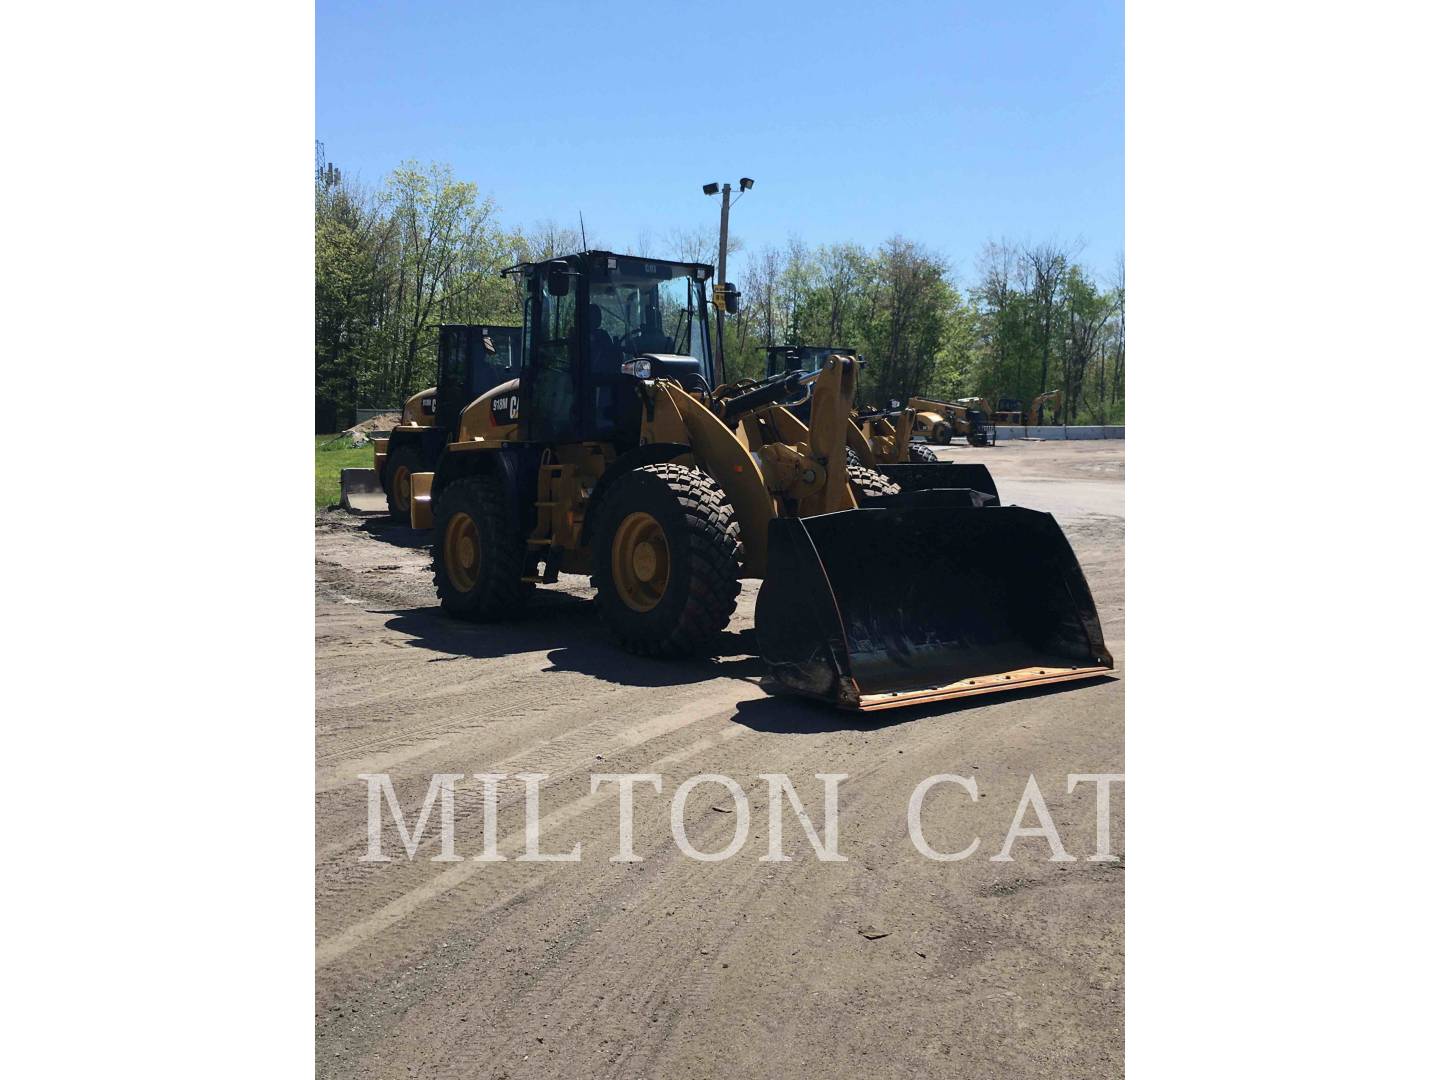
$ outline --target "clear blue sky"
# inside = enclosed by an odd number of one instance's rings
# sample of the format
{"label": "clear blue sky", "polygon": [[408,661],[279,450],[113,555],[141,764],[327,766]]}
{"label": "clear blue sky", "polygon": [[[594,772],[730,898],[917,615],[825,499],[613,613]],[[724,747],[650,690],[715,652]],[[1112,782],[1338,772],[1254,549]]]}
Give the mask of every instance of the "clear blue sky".
{"label": "clear blue sky", "polygon": [[732,228],[751,250],[798,235],[811,244],[849,240],[872,246],[899,232],[948,256],[962,281],[973,277],[974,257],[986,239],[1085,241],[1081,259],[1106,276],[1123,247],[1123,5],[1117,0],[995,0],[989,3],[780,0],[707,3],[508,2],[317,2],[317,132],[331,161],[363,181],[377,183],[401,160],[443,161],[496,199],[506,225],[530,225],[545,218],[573,226],[582,210],[590,237],[622,250],[643,230],[662,238],[671,228],[718,224],[718,200],[700,194],[703,182],[752,176],[757,186],[733,209]]}

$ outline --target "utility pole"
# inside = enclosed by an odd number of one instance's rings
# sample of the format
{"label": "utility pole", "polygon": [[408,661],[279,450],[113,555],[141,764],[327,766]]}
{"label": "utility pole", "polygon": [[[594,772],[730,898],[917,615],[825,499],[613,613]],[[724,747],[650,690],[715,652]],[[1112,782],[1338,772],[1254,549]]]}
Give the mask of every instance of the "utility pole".
{"label": "utility pole", "polygon": [[[713,183],[704,185],[703,191],[707,195],[720,194],[722,199],[717,272],[717,277],[712,287],[712,299],[716,309],[717,345],[716,381],[718,386],[725,381],[724,345],[724,324],[729,292],[726,276],[726,258],[728,246],[728,220],[731,203],[732,185],[727,181],[723,186]],[[754,180],[743,176],[740,181],[741,195],[753,187]]]}
{"label": "utility pole", "polygon": [[[724,326],[726,311],[725,302],[728,291],[726,275],[726,255],[728,244],[728,219],[730,207],[731,185],[727,182],[723,185],[717,275],[716,285],[720,294],[716,301],[717,351],[717,385],[725,382],[724,347]],[[717,290],[712,289],[712,294]]]}

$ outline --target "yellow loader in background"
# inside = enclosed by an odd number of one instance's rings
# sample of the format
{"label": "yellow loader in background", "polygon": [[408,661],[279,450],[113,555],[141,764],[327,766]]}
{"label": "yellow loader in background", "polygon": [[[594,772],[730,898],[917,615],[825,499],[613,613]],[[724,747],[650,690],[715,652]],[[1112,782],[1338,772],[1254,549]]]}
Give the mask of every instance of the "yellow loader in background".
{"label": "yellow loader in background", "polygon": [[436,384],[411,395],[402,406],[400,423],[388,431],[385,437],[372,440],[374,471],[351,469],[343,470],[341,504],[345,509],[368,510],[388,509],[394,519],[409,520],[411,476],[418,472],[432,472],[445,446],[455,439],[460,411],[482,393],[518,374],[522,328],[497,325],[443,324],[437,340]]}

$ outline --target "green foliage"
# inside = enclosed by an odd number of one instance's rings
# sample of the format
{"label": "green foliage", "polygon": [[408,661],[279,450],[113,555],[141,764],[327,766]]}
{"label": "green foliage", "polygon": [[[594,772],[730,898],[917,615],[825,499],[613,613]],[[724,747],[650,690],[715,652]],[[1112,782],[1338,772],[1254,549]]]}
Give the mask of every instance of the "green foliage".
{"label": "green foliage", "polygon": [[[897,235],[871,251],[850,242],[808,247],[799,238],[752,253],[740,282],[743,310],[725,322],[726,379],[762,377],[766,346],[780,344],[854,346],[868,359],[861,380],[861,400],[877,404],[916,393],[939,397],[1019,398],[1025,405],[1044,391],[1063,389],[1068,423],[1124,421],[1124,295],[1123,262],[1104,286],[1068,252],[1051,245],[988,244],[979,257],[976,278],[962,289],[948,261],[918,242]],[[438,328],[446,322],[520,324],[521,300],[516,281],[499,272],[512,263],[570,253],[584,246],[579,231],[547,222],[527,231],[503,229],[492,200],[480,198],[475,184],[456,180],[448,166],[406,163],[394,171],[378,192],[316,181],[316,356],[317,430],[336,430],[349,424],[357,408],[392,408],[432,381]],[[713,262],[715,238],[706,230],[677,231],[658,244],[647,232],[634,246],[643,253]]]}
{"label": "green foliage", "polygon": [[742,285],[747,309],[728,323],[727,344],[728,378],[761,376],[766,346],[777,343],[856,347],[868,359],[861,381],[861,400],[878,403],[916,393],[950,399],[973,396],[1020,399],[1026,404],[1045,390],[1066,389],[1066,418],[1071,422],[1114,422],[1123,417],[1123,267],[1116,285],[1104,290],[1067,254],[1047,245],[1023,248],[992,244],[982,253],[980,281],[964,293],[955,286],[946,261],[914,241],[896,236],[872,252],[849,243],[809,249],[794,239],[783,252],[767,248],[752,258]]}
{"label": "green foliage", "polygon": [[518,297],[499,272],[512,262],[518,239],[497,226],[493,201],[480,199],[475,184],[455,180],[448,166],[406,164],[395,170],[378,193],[345,185],[316,187],[316,348],[317,428],[344,427],[360,407],[392,407],[431,382],[439,325],[448,322],[517,322]]}

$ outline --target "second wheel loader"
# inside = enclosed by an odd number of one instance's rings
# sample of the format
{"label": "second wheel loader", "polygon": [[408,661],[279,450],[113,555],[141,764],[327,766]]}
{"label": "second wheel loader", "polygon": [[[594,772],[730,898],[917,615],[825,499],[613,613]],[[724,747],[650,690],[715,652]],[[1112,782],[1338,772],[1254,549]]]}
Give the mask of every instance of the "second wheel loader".
{"label": "second wheel loader", "polygon": [[403,405],[400,424],[390,430],[386,438],[374,440],[375,472],[393,517],[409,517],[411,478],[414,473],[433,471],[443,449],[456,435],[460,410],[479,395],[518,374],[522,329],[509,326],[445,324],[440,327],[437,351],[436,385],[413,394]]}
{"label": "second wheel loader", "polygon": [[[531,590],[564,572],[591,574],[599,615],[623,649],[654,656],[706,655],[735,612],[741,577],[762,578],[755,614],[757,647],[769,670],[767,686],[863,711],[1092,677],[1113,667],[1085,578],[1051,515],[997,503],[992,494],[952,480],[904,485],[845,464],[858,369],[855,358],[831,354],[812,375],[789,372],[749,385],[714,386],[705,298],[709,266],[589,251],[516,267],[527,296],[520,372],[466,405],[434,471],[412,479],[412,523],[433,526],[435,585],[446,613],[486,621],[516,614]],[[810,410],[807,425],[784,405],[802,395]]]}
{"label": "second wheel loader", "polygon": [[[852,412],[852,420],[863,435],[868,452],[857,444],[846,451],[850,464],[867,466],[936,463],[938,459],[934,452],[912,437],[922,435],[922,423],[911,409],[902,408],[898,402],[892,402],[892,410],[887,411],[872,407],[860,407]],[[815,373],[829,356],[852,357],[863,363],[856,350],[848,347],[804,345],[776,345],[766,349],[766,378],[774,379],[788,372]],[[808,403],[803,402],[791,408],[800,419],[808,420]]]}

